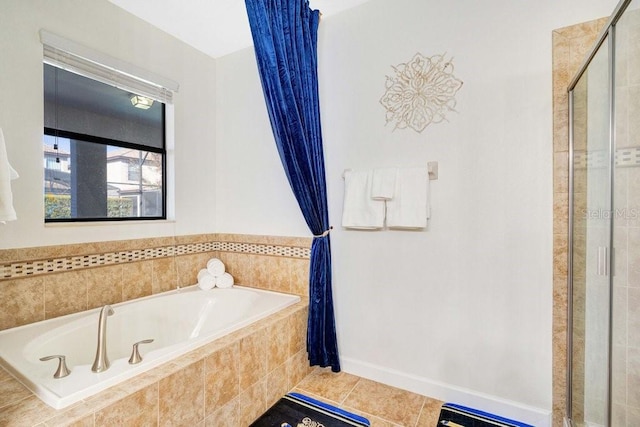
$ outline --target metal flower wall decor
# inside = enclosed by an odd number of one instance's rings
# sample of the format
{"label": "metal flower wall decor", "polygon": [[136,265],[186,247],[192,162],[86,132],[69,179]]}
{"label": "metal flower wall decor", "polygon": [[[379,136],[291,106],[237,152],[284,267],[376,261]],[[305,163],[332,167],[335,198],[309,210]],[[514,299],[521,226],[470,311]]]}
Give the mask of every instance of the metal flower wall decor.
{"label": "metal flower wall decor", "polygon": [[454,66],[451,59],[447,60],[444,54],[426,58],[418,52],[409,62],[400,64],[392,67],[395,72],[395,76],[386,76],[386,92],[379,101],[386,108],[386,123],[392,122],[396,124],[393,130],[410,128],[420,133],[431,123],[439,123],[446,119],[446,114],[451,111],[455,112],[456,101],[454,96],[464,83],[453,75]]}

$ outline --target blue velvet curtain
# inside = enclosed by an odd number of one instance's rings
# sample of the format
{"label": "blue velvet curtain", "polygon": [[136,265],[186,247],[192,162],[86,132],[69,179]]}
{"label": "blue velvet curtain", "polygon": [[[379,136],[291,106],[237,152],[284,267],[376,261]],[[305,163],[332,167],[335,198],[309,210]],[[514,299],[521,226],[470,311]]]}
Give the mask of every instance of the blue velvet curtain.
{"label": "blue velvet curtain", "polygon": [[307,336],[307,349],[311,365],[330,366],[334,372],[340,371],[336,337],[331,284],[331,256],[325,173],[319,108],[317,66],[317,32],[319,21],[319,12],[310,10],[308,0],[245,0],[254,43],[256,58],[270,120],[278,151],[288,180],[305,219],[314,237],[311,250],[310,271],[310,301]]}

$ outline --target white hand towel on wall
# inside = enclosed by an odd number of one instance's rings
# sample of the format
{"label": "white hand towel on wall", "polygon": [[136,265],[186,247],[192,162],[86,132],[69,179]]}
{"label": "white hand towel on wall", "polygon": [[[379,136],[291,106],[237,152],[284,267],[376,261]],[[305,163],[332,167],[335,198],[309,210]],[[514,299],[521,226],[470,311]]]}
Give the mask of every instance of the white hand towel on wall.
{"label": "white hand towel on wall", "polygon": [[0,130],[0,223],[4,223],[7,221],[12,221],[17,219],[13,204],[13,198],[10,181],[14,179],[18,178],[18,174],[11,166],[8,159],[4,137],[1,128]]}
{"label": "white hand towel on wall", "polygon": [[371,190],[371,197],[375,200],[388,200],[392,199],[394,194],[397,174],[397,168],[381,168],[373,170]]}
{"label": "white hand towel on wall", "polygon": [[378,200],[373,200],[371,197],[372,171],[357,171],[347,170],[344,174],[345,187],[343,207],[342,226],[346,228],[372,230],[383,228],[385,211],[384,201]]}
{"label": "white hand towel on wall", "polygon": [[405,169],[398,169],[396,181],[396,185],[393,199],[387,201],[386,221],[388,228],[405,229],[421,229],[427,227],[427,220],[429,216],[429,181],[428,170],[425,168],[409,168]]}

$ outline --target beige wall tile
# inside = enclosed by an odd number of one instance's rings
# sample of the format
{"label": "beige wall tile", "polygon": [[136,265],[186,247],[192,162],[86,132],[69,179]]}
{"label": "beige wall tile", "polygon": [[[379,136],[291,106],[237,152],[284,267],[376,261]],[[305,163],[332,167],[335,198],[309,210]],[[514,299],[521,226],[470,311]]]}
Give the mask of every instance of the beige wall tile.
{"label": "beige wall tile", "polygon": [[[553,179],[554,193],[561,193],[563,194],[568,193],[568,181],[569,177],[568,166],[568,151],[560,151],[554,153],[554,170]],[[567,207],[568,209],[568,202]]]}
{"label": "beige wall tile", "polygon": [[291,259],[290,262],[291,274],[291,293],[302,296],[309,297],[309,272],[310,260],[306,259]]}
{"label": "beige wall tile", "polygon": [[265,289],[283,292],[290,292],[290,287],[288,263],[285,258],[281,257],[257,255],[253,257],[252,263],[254,286]]}
{"label": "beige wall tile", "polygon": [[240,426],[240,411],[239,398],[235,398],[211,415],[206,418],[205,423],[206,427],[236,427]]}
{"label": "beige wall tile", "polygon": [[153,261],[150,260],[144,261],[122,264],[122,300],[126,301],[151,295],[152,293],[153,265]]}
{"label": "beige wall tile", "polygon": [[176,267],[174,258],[160,258],[152,261],[152,288],[153,294],[155,294],[171,290],[177,288],[177,278]]}
{"label": "beige wall tile", "polygon": [[298,384],[309,374],[314,370],[309,364],[308,355],[306,350],[301,350],[293,356],[287,360],[286,364],[287,366],[287,375],[289,384],[289,388],[294,388]]}
{"label": "beige wall tile", "polygon": [[87,309],[87,270],[79,270],[56,274],[48,275],[44,276],[45,282],[45,318],[52,318],[68,314],[79,312]]}
{"label": "beige wall tile", "polygon": [[270,372],[277,367],[283,364],[289,358],[290,342],[290,316],[278,320],[267,327],[267,342],[268,348],[266,352],[267,356],[267,372]]}
{"label": "beige wall tile", "polygon": [[55,245],[38,247],[10,249],[0,250],[0,262],[4,263],[11,262],[17,262],[77,256],[142,249],[170,246],[174,244],[174,237],[156,237],[154,238],[137,239],[131,240],[113,241],[91,242],[79,244]]}
{"label": "beige wall tile", "polygon": [[553,247],[554,261],[554,277],[567,277],[568,250],[567,243],[568,245],[566,234],[554,234],[553,237],[554,243]]}
{"label": "beige wall tile", "polygon": [[44,281],[44,277],[32,277],[30,278],[0,281],[0,330],[6,329],[34,322],[40,321],[45,319],[45,303],[44,298],[45,292]]}
{"label": "beige wall tile", "polygon": [[239,392],[239,380],[240,376],[239,361],[240,347],[238,342],[215,352],[205,359],[205,416],[212,415],[238,396]]}
{"label": "beige wall tile", "polygon": [[286,364],[284,363],[271,371],[266,378],[266,407],[268,408],[275,404],[281,397],[289,391],[288,385]]}
{"label": "beige wall tile", "polygon": [[99,307],[109,304],[115,304],[122,301],[122,265],[113,265],[111,266],[101,267],[93,269],[84,270],[87,283],[87,291],[88,309]]}
{"label": "beige wall tile", "polygon": [[[45,423],[47,427],[67,427],[72,425],[75,426],[94,426],[94,411],[97,407],[89,405],[85,402],[80,402],[58,411],[56,411],[56,415],[52,418],[47,419]],[[103,407],[107,405],[102,405]]]}
{"label": "beige wall tile", "polygon": [[240,410],[240,426],[247,426],[257,419],[260,415],[266,411],[266,388],[265,381],[264,379],[252,385],[241,393],[238,399]]}
{"label": "beige wall tile", "polygon": [[291,357],[300,351],[306,349],[307,326],[308,312],[308,307],[297,311],[291,315],[290,322],[290,330],[289,352],[288,357]]}
{"label": "beige wall tile", "polygon": [[199,253],[197,254],[192,254],[179,256],[175,258],[177,275],[177,282],[179,286],[187,286],[197,284],[197,274],[200,269],[206,268],[207,261],[213,257],[213,253]]}
{"label": "beige wall tile", "polygon": [[218,258],[222,260],[225,265],[226,269],[234,278],[236,284],[247,286],[255,286],[252,266],[252,262],[254,255],[221,251],[218,254]]}
{"label": "beige wall tile", "polygon": [[265,377],[267,372],[266,365],[267,361],[266,357],[267,353],[267,338],[266,329],[263,328],[240,340],[239,368],[240,370],[240,391],[242,392]]}
{"label": "beige wall tile", "polygon": [[193,364],[159,381],[159,425],[167,426],[171,425],[178,426],[193,425],[204,420],[204,361],[193,363]]}
{"label": "beige wall tile", "polygon": [[565,193],[554,193],[553,211],[554,213],[554,222],[553,233],[566,235],[568,232],[568,214],[569,210],[568,195]]}
{"label": "beige wall tile", "polygon": [[148,426],[150,427],[158,425],[158,384],[154,384],[139,391],[95,413],[95,427],[103,426],[107,427],[114,426]]}
{"label": "beige wall tile", "polygon": [[86,411],[86,405],[79,404],[77,405],[73,405],[65,410],[59,411],[58,415],[52,418],[46,420],[46,423],[43,423],[42,426],[51,427],[93,427],[95,424],[95,414],[91,411]]}

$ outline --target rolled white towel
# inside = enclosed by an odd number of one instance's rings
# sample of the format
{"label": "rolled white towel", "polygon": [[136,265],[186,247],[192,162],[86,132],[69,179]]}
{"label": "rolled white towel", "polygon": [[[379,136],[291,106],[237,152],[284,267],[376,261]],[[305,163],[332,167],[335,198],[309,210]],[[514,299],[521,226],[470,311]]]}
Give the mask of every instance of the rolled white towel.
{"label": "rolled white towel", "polygon": [[222,276],[225,272],[226,271],[224,263],[219,259],[215,258],[211,258],[207,263],[207,269],[210,274],[214,277],[218,277]]}
{"label": "rolled white towel", "polygon": [[197,275],[198,282],[202,276],[206,275],[210,275],[210,274],[207,269],[200,269]]}
{"label": "rolled white towel", "polygon": [[215,279],[215,283],[217,287],[222,288],[229,288],[233,286],[234,284],[234,279],[232,275],[228,273],[224,273],[224,274],[216,278]]}
{"label": "rolled white towel", "polygon": [[198,287],[203,290],[209,290],[215,287],[216,283],[216,278],[212,276],[212,275],[205,271],[205,273],[201,275],[199,273],[198,282]]}

